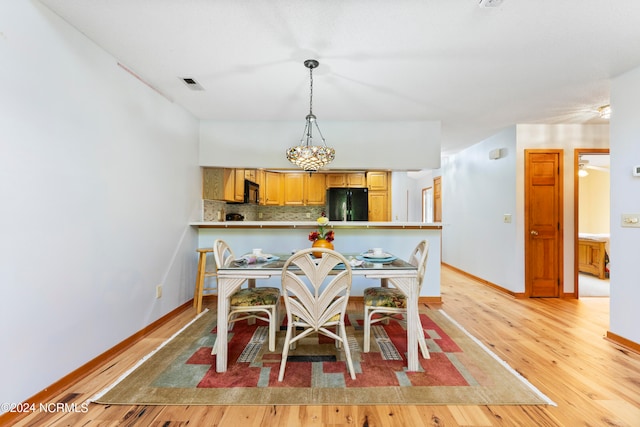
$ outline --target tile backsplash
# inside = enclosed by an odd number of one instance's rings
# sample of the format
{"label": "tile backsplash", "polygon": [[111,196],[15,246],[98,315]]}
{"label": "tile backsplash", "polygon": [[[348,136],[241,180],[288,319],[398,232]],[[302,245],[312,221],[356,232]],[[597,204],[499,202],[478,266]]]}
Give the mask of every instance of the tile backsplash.
{"label": "tile backsplash", "polygon": [[231,213],[238,213],[244,216],[245,221],[315,221],[327,207],[323,206],[265,206],[245,204],[235,204],[212,200],[203,200],[203,221],[219,221],[219,215]]}

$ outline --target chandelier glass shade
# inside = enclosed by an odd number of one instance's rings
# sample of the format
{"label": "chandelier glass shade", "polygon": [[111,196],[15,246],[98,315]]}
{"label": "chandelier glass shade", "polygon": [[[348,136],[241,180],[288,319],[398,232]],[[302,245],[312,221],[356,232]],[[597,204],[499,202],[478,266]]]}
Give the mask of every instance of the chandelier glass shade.
{"label": "chandelier glass shade", "polygon": [[[310,94],[309,113],[306,117],[306,121],[304,131],[301,139],[299,145],[288,148],[286,152],[287,159],[292,163],[306,171],[315,172],[335,159],[335,150],[327,145],[318,125],[317,121],[312,109],[313,93],[313,69],[319,65],[318,61],[311,59],[304,61],[304,64],[310,71]],[[315,130],[322,141],[322,145],[314,145],[313,136]]]}

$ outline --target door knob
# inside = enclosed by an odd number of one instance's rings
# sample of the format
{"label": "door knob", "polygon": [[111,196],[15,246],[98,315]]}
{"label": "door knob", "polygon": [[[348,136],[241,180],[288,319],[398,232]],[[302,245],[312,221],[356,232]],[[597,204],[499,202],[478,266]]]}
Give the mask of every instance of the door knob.
{"label": "door knob", "polygon": [[536,236],[539,234],[536,230],[531,230],[530,234]]}

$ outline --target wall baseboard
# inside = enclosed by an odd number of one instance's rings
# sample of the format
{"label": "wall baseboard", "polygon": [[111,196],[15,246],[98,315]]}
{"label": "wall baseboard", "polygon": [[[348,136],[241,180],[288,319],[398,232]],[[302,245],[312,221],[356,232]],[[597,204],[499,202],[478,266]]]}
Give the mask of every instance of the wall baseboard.
{"label": "wall baseboard", "polygon": [[463,270],[457,268],[445,263],[441,263],[441,265],[467,277],[473,280],[482,284],[498,291],[509,295],[517,299],[521,299],[526,298],[525,293],[517,293],[502,287],[486,280],[471,274]]}
{"label": "wall baseboard", "polygon": [[[35,404],[37,407],[42,403],[46,403],[54,396],[60,393],[66,388],[89,375],[104,364],[108,359],[128,349],[140,339],[163,325],[184,311],[193,308],[193,300],[190,300],[124,340],[68,374],[49,386],[27,399],[23,403]],[[11,425],[24,416],[28,415],[28,413],[6,412],[0,415],[0,426],[7,425]]]}
{"label": "wall baseboard", "polygon": [[607,330],[606,336],[604,338],[614,343],[624,347],[636,353],[640,353],[640,344],[620,336]]}
{"label": "wall baseboard", "polygon": [[[420,296],[418,302],[420,304],[442,304],[442,300],[441,296]],[[363,296],[352,296],[352,295],[349,297],[350,301],[356,301],[360,303],[364,302],[363,301]]]}

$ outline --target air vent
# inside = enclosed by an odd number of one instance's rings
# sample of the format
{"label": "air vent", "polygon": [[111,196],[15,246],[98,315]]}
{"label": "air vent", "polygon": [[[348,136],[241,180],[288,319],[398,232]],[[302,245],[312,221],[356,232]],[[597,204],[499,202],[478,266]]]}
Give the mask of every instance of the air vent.
{"label": "air vent", "polygon": [[489,8],[494,8],[498,7],[502,4],[504,0],[479,0],[479,5],[480,7]]}
{"label": "air vent", "polygon": [[193,90],[202,91],[205,89],[194,79],[190,77],[184,77],[180,79],[186,84],[186,86]]}

